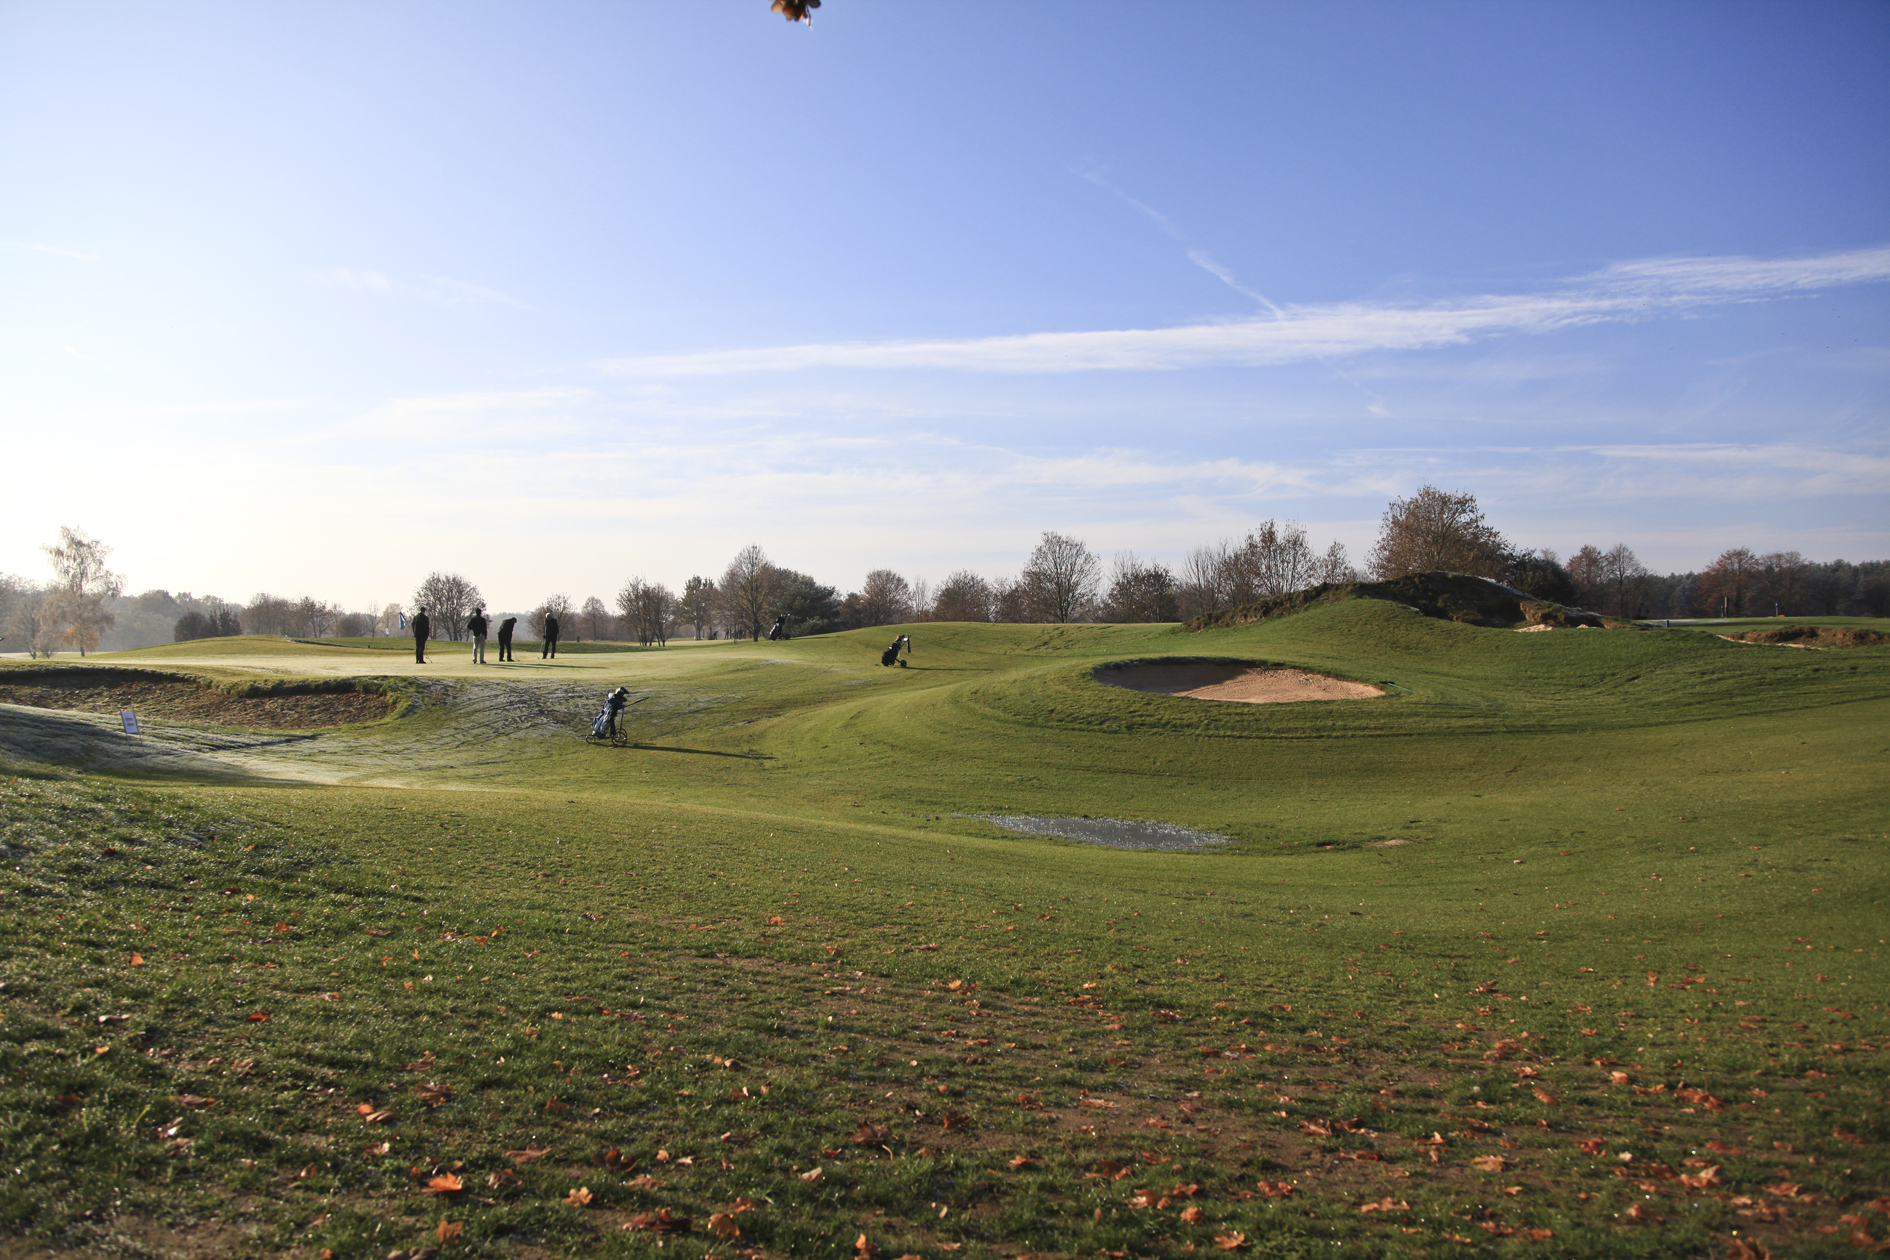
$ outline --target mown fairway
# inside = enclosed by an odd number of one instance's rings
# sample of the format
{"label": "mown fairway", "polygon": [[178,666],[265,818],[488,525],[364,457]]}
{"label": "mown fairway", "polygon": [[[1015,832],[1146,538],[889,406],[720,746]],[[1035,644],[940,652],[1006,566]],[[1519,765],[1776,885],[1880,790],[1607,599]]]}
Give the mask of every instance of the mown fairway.
{"label": "mown fairway", "polygon": [[[879,1255],[1335,1255],[1851,1255],[1890,1236],[1884,854],[1890,842],[1890,650],[1813,651],[1728,643],[1701,631],[1508,633],[1425,619],[1388,603],[1361,600],[1241,629],[1179,635],[1148,627],[915,625],[914,669],[876,666],[892,628],[792,642],[584,652],[475,671],[447,644],[429,667],[377,647],[210,640],[103,660],[216,678],[382,676],[405,716],[293,739],[151,721],[137,743],[90,715],[0,708],[8,918],[0,958],[2,1228],[44,1247],[350,1257],[440,1246],[452,1254]],[[1281,706],[1219,705],[1097,686],[1089,670],[1103,661],[1185,654],[1279,662],[1390,686],[1384,699]],[[1193,853],[1119,851],[1008,834],[971,815],[992,813],[1151,819],[1221,832],[1236,843]],[[610,685],[631,687],[633,748],[594,747],[576,738]]]}

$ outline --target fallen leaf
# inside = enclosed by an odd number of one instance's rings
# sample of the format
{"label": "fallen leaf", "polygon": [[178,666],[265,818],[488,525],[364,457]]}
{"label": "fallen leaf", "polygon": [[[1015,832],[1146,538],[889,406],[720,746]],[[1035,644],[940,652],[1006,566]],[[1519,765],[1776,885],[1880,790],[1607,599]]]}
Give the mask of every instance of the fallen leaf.
{"label": "fallen leaf", "polygon": [[1560,1097],[1539,1086],[1531,1090],[1535,1097],[1542,1103],[1546,1105],[1554,1105],[1560,1102]]}
{"label": "fallen leaf", "polygon": [[462,1192],[465,1188],[462,1179],[456,1175],[448,1173],[434,1176],[428,1180],[424,1189],[426,1193],[443,1194],[454,1194]]}
{"label": "fallen leaf", "polygon": [[428,1083],[416,1088],[415,1093],[429,1108],[437,1108],[441,1106],[453,1096],[453,1091],[447,1087],[434,1083]]}
{"label": "fallen leaf", "polygon": [[570,1191],[564,1201],[569,1205],[575,1207],[585,1207],[591,1203],[593,1196],[591,1191],[586,1187],[581,1186]]}
{"label": "fallen leaf", "polygon": [[1493,1173],[1501,1173],[1509,1166],[1507,1161],[1501,1156],[1487,1155],[1473,1158],[1469,1161],[1472,1166],[1482,1171]]}
{"label": "fallen leaf", "polygon": [[550,1148],[527,1148],[523,1150],[508,1151],[505,1156],[517,1164],[525,1164],[541,1158],[550,1153]]}
{"label": "fallen leaf", "polygon": [[1405,1201],[1395,1202],[1388,1196],[1378,1201],[1363,1205],[1359,1208],[1360,1214],[1383,1211],[1400,1211],[1409,1209],[1409,1204]]}
{"label": "fallen leaf", "polygon": [[636,1215],[622,1226],[622,1230],[641,1230],[669,1234],[689,1233],[693,1223],[690,1217],[673,1215],[666,1207],[653,1213],[644,1213]]}
{"label": "fallen leaf", "polygon": [[493,1190],[518,1186],[524,1184],[523,1179],[512,1169],[500,1169],[490,1174],[488,1180],[488,1187]]}
{"label": "fallen leaf", "polygon": [[1284,1198],[1292,1194],[1295,1188],[1290,1183],[1261,1180],[1257,1183],[1257,1187],[1261,1194],[1268,1198]]}
{"label": "fallen leaf", "polygon": [[1237,1231],[1215,1235],[1214,1241],[1217,1248],[1224,1251],[1233,1251],[1243,1249],[1247,1244],[1247,1237],[1243,1232]]}
{"label": "fallen leaf", "polygon": [[817,1166],[809,1171],[799,1174],[800,1179],[805,1182],[812,1183],[821,1180],[824,1175],[824,1169]]}
{"label": "fallen leaf", "polygon": [[666,1183],[648,1174],[640,1174],[629,1179],[626,1183],[627,1187],[653,1192],[661,1190]]}
{"label": "fallen leaf", "polygon": [[140,953],[134,952],[129,955],[128,965],[135,967],[145,965],[145,961]]}
{"label": "fallen leaf", "polygon": [[1719,1165],[1704,1167],[1700,1172],[1693,1174],[1683,1174],[1679,1176],[1680,1182],[1693,1189],[1706,1189],[1723,1184],[1724,1180]]}
{"label": "fallen leaf", "polygon": [[460,1240],[463,1234],[463,1224],[442,1219],[437,1227],[436,1234],[441,1245],[446,1246]]}
{"label": "fallen leaf", "polygon": [[188,1094],[181,1094],[175,1097],[178,1103],[187,1107],[205,1109],[217,1105],[217,1099]]}
{"label": "fallen leaf", "polygon": [[544,1109],[559,1114],[570,1111],[570,1105],[557,1096],[546,1101]]}
{"label": "fallen leaf", "polygon": [[734,1216],[728,1213],[714,1213],[708,1218],[707,1227],[709,1232],[723,1238],[735,1238],[740,1236],[740,1230]]}
{"label": "fallen leaf", "polygon": [[888,1126],[872,1124],[862,1118],[856,1131],[849,1139],[856,1144],[876,1146],[882,1145],[891,1140],[891,1134]]}
{"label": "fallen leaf", "polygon": [[1198,1205],[1190,1205],[1179,1214],[1179,1220],[1191,1225],[1200,1223],[1204,1219],[1205,1213]]}

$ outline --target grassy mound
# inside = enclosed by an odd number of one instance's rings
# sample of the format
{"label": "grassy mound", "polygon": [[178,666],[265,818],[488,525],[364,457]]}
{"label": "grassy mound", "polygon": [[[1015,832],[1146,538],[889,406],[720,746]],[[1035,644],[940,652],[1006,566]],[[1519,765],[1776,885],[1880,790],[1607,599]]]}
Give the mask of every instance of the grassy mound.
{"label": "grassy mound", "polygon": [[1430,571],[1381,582],[1322,583],[1308,589],[1237,607],[1200,614],[1181,628],[1190,632],[1252,624],[1302,612],[1311,608],[1356,600],[1385,600],[1411,608],[1428,617],[1487,627],[1509,627],[1520,623],[1559,626],[1624,627],[1627,623],[1610,621],[1591,613],[1534,598],[1497,582],[1469,575]]}

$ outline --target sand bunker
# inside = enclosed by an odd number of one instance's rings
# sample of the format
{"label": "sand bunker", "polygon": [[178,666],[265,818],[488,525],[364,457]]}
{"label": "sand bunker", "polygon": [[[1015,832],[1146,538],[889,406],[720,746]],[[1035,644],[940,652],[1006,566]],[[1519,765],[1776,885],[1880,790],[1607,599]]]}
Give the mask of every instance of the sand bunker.
{"label": "sand bunker", "polygon": [[1255,704],[1366,698],[1384,695],[1383,689],[1369,684],[1338,679],[1301,670],[1236,662],[1180,661],[1174,662],[1132,663],[1098,667],[1092,674],[1099,683],[1148,693],[1186,696],[1197,699]]}
{"label": "sand bunker", "polygon": [[1056,837],[1084,843],[1125,849],[1174,851],[1207,848],[1230,843],[1228,837],[1158,822],[1107,819],[985,815],[954,815],[982,818],[1003,829],[1024,834]]}

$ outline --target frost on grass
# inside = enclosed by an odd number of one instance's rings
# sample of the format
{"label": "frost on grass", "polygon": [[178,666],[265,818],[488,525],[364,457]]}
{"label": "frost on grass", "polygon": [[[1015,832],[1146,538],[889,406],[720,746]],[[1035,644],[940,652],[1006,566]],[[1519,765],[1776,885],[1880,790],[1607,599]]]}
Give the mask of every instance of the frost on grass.
{"label": "frost on grass", "polygon": [[1039,816],[963,815],[982,818],[1005,830],[1025,834],[1057,837],[1084,843],[1126,849],[1175,851],[1208,848],[1230,843],[1230,837],[1159,822],[1090,818],[1063,818]]}

